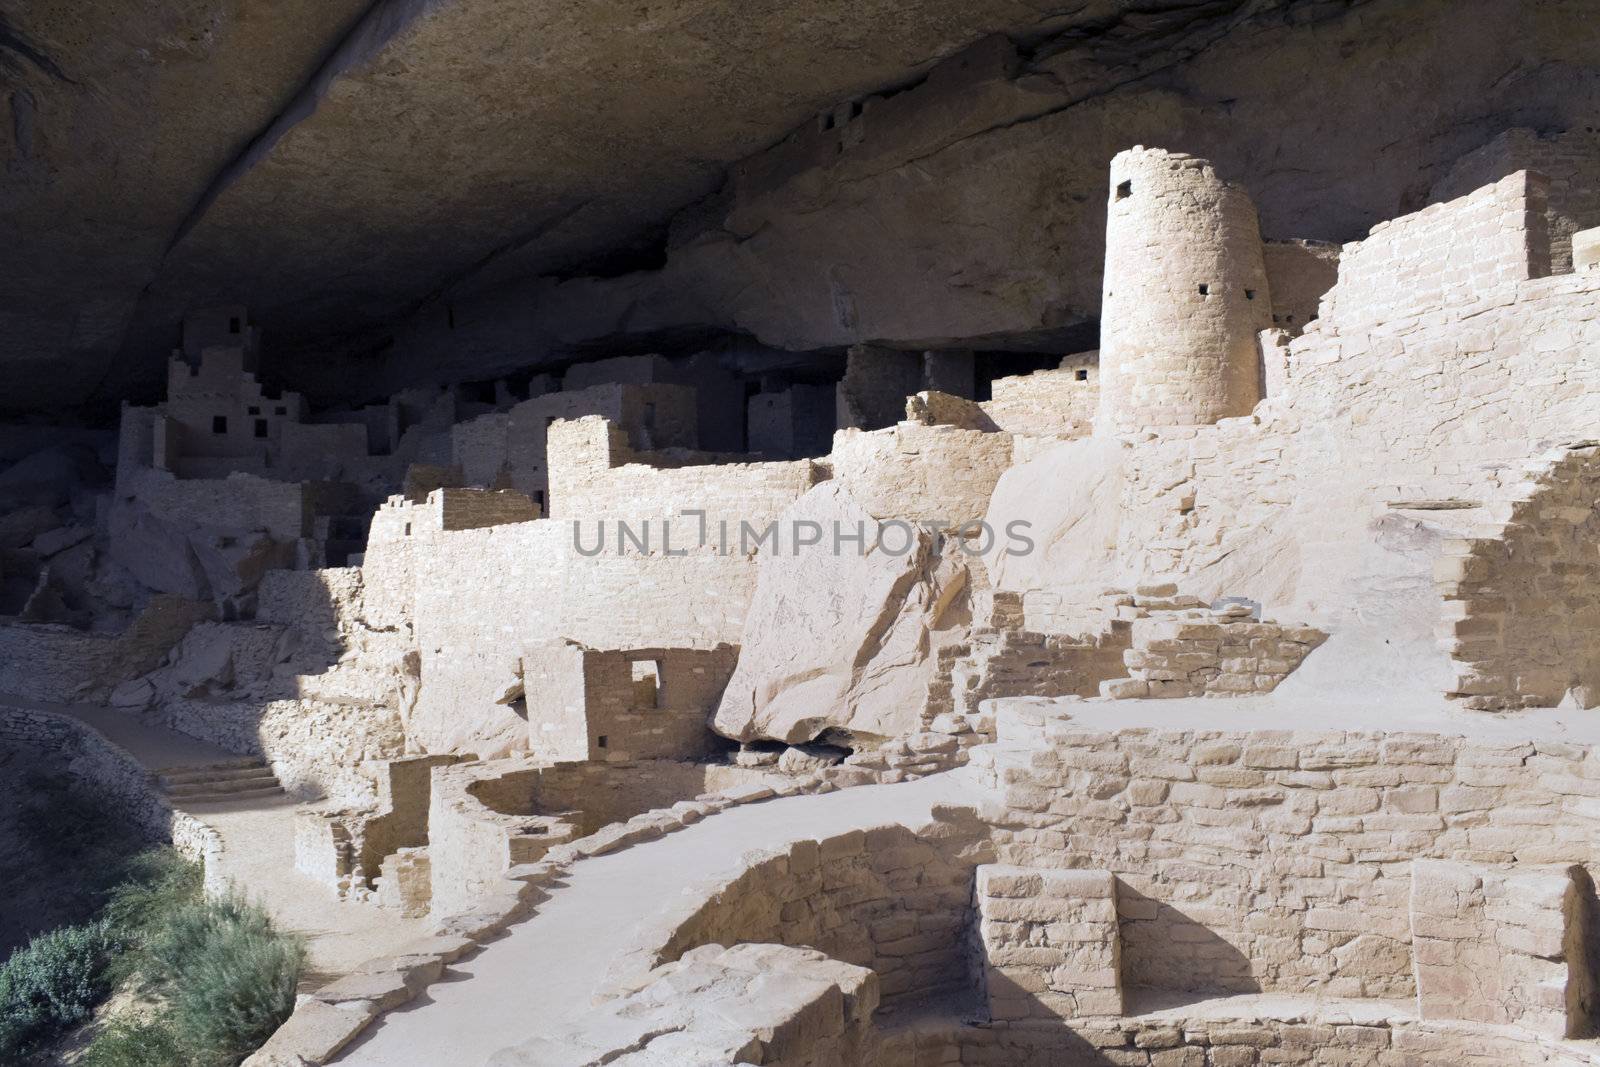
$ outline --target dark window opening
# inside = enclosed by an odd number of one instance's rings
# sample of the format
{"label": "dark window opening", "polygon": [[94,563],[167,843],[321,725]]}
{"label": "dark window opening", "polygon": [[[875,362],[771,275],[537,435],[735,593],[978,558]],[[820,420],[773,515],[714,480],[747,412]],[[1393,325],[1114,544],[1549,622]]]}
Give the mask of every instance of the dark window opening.
{"label": "dark window opening", "polygon": [[597,748],[604,749],[608,747],[608,735],[597,735],[596,742]]}
{"label": "dark window opening", "polygon": [[1198,291],[1201,296],[1209,296],[1209,287],[1207,283],[1201,283],[1198,287]]}
{"label": "dark window opening", "polygon": [[533,502],[543,510],[545,503],[545,490],[533,490]]}
{"label": "dark window opening", "polygon": [[253,415],[260,415],[260,408],[255,406],[247,408],[248,414]]}
{"label": "dark window opening", "polygon": [[412,526],[409,522],[404,525],[404,536],[410,536],[412,532]]}
{"label": "dark window opening", "polygon": [[268,420],[257,418],[254,424],[254,436],[259,439],[263,439],[268,437]]}
{"label": "dark window opening", "polygon": [[1116,198],[1120,200],[1131,196],[1132,186],[1131,180],[1127,180],[1120,183],[1116,189]]}
{"label": "dark window opening", "polygon": [[1088,381],[1088,370],[1080,368],[1075,371],[1075,380],[1080,381]]}
{"label": "dark window opening", "polygon": [[275,410],[277,415],[283,416],[287,414],[287,408],[284,406],[278,406]]}
{"label": "dark window opening", "polygon": [[454,330],[456,325],[453,305],[447,305],[447,319],[448,329]]}
{"label": "dark window opening", "polygon": [[1245,295],[1247,300],[1254,300],[1256,295],[1255,290],[1245,289]]}
{"label": "dark window opening", "polygon": [[229,332],[233,334],[237,334],[241,332],[241,320],[237,317],[232,317],[229,321]]}
{"label": "dark window opening", "polygon": [[223,435],[227,433],[227,420],[226,416],[219,415],[212,418],[212,433],[219,435]]}
{"label": "dark window opening", "polygon": [[1295,320],[1294,316],[1292,315],[1287,315],[1285,321],[1292,324]]}

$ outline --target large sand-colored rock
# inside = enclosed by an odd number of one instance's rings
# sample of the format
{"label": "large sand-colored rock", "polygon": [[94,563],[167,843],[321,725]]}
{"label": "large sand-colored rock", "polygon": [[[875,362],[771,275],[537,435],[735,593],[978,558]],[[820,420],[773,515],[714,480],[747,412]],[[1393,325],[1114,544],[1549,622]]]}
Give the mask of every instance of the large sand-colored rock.
{"label": "large sand-colored rock", "polygon": [[[786,532],[796,523],[820,523],[825,542],[798,555],[763,551],[759,559],[756,591],[747,619],[740,659],[715,715],[715,729],[738,740],[773,739],[795,744],[812,740],[831,727],[869,736],[899,736],[914,731],[922,708],[937,632],[965,588],[966,573],[956,556],[935,554],[931,536],[902,525],[888,529],[881,545],[873,550],[878,525],[841,485],[830,483],[811,490],[786,512],[779,525]],[[834,552],[833,530],[868,530],[867,552],[848,542]],[[898,555],[890,553],[911,538],[911,549]]]}

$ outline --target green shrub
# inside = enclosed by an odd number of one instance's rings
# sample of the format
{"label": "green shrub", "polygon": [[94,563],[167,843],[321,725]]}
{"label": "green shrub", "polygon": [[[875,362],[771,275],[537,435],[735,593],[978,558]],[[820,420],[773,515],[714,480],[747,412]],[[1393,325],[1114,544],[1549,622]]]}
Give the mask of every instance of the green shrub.
{"label": "green shrub", "polygon": [[0,1055],[12,1056],[50,1039],[88,1018],[97,1004],[112,992],[108,966],[121,945],[110,924],[103,920],[89,925],[61,928],[33,939],[28,945],[16,951],[0,969]]}
{"label": "green shrub", "polygon": [[236,897],[185,905],[170,912],[161,928],[147,941],[142,950],[144,976],[151,987],[161,992],[169,1004],[173,1024],[183,1044],[194,1050],[200,1063],[232,1064],[260,1045],[293,1010],[296,984],[305,958],[300,939],[277,932],[263,910]]}
{"label": "green shrub", "polygon": [[78,1062],[79,1067],[185,1067],[194,1061],[183,1045],[175,1028],[167,1018],[115,1021],[96,1037]]}
{"label": "green shrub", "polygon": [[144,851],[133,857],[123,868],[122,881],[111,889],[104,915],[124,934],[142,941],[159,929],[169,915],[182,907],[199,901],[203,895],[203,872],[201,867],[171,848],[158,848]]}

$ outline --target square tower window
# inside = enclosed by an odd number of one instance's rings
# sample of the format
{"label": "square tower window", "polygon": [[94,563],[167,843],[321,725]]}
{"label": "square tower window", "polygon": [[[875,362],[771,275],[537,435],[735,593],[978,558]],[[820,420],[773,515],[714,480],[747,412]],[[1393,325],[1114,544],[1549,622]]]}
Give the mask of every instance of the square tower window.
{"label": "square tower window", "polygon": [[1209,285],[1206,283],[1200,283],[1198,286],[1198,291],[1201,296],[1209,296]]}
{"label": "square tower window", "polygon": [[261,418],[257,418],[254,422],[254,436],[259,439],[264,439],[268,437],[268,420]]}
{"label": "square tower window", "polygon": [[1249,289],[1245,289],[1245,295],[1247,300],[1254,300],[1256,295],[1255,290]]}
{"label": "square tower window", "polygon": [[212,423],[212,432],[216,435],[226,435],[228,428],[228,421],[226,416],[221,415],[213,416]]}
{"label": "square tower window", "polygon": [[1116,198],[1119,200],[1127,198],[1131,196],[1132,188],[1132,184],[1131,180],[1127,180],[1120,183],[1116,189]]}
{"label": "square tower window", "polygon": [[1075,371],[1075,380],[1080,381],[1088,381],[1088,373],[1087,369],[1080,368]]}
{"label": "square tower window", "polygon": [[631,667],[633,694],[632,704],[636,708],[652,708],[659,707],[661,661],[652,659],[633,661]]}

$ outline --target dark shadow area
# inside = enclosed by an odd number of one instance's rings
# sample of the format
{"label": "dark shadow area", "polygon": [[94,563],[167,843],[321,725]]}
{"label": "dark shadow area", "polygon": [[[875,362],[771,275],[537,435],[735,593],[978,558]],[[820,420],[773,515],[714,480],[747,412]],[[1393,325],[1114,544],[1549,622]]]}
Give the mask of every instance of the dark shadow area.
{"label": "dark shadow area", "polygon": [[0,741],[0,852],[6,857],[0,875],[0,960],[38,933],[89,920],[105,904],[109,890],[122,880],[128,861],[154,842],[124,813],[75,783],[69,775],[68,754],[10,740]]}

